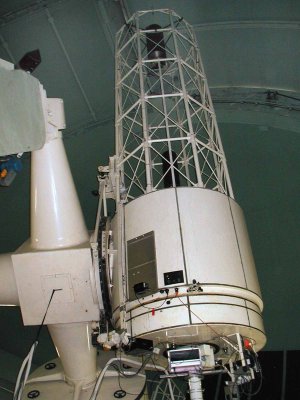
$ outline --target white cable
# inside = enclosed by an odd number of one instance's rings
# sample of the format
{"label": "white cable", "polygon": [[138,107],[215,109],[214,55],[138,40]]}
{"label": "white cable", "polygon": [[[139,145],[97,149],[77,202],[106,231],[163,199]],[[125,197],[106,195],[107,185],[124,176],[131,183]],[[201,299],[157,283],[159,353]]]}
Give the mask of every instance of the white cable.
{"label": "white cable", "polygon": [[9,393],[13,394],[14,392],[0,385],[0,390],[3,390]]}
{"label": "white cable", "polygon": [[[123,362],[127,362],[129,364],[134,364],[138,366],[140,366],[144,363],[135,360],[129,359],[125,357],[123,358],[122,356],[121,360],[122,364]],[[147,363],[145,366],[148,365],[148,366],[150,365],[155,369],[161,370],[162,372],[166,372],[166,369],[164,367],[157,365],[154,364],[152,360],[152,364]],[[120,358],[118,358],[118,361],[120,361]]]}
{"label": "white cable", "polygon": [[[30,349],[28,354],[25,358],[23,362],[19,371],[14,392],[13,400],[21,400],[21,397],[28,378],[32,364],[32,360],[33,358],[34,352],[38,344],[38,339],[42,328],[44,324],[45,319],[53,297],[56,291],[59,291],[63,289],[53,289],[42,321],[37,332],[37,335],[35,340]],[[23,373],[24,375],[23,379],[22,380]],[[25,375],[24,373],[25,370]]]}
{"label": "white cable", "polygon": [[[23,362],[19,371],[15,387],[14,393],[13,400],[21,400],[21,397],[29,375],[32,364],[32,361],[35,349],[38,343],[36,340],[31,347],[29,352],[27,356],[25,358]],[[24,373],[24,377],[23,376]]]}
{"label": "white cable", "polygon": [[107,370],[111,364],[111,363],[115,361],[119,361],[119,359],[117,358],[111,358],[113,359],[109,360],[101,372],[98,377],[93,391],[91,396],[89,400],[96,400],[103,378]]}
{"label": "white cable", "polygon": [[[132,364],[136,365],[140,367],[143,365],[143,362],[140,362],[133,360],[125,358],[119,359],[121,358],[111,358],[107,363],[103,369],[98,377],[95,385],[93,391],[89,400],[96,400],[98,395],[99,390],[101,386],[104,376],[107,370],[113,362],[117,361],[118,363],[122,362],[127,362],[128,364]],[[153,368],[161,370],[162,372],[166,372],[165,368],[164,368],[160,366],[155,366],[153,363]],[[129,371],[127,372],[123,372],[124,375],[131,376],[136,374],[136,372],[133,372]],[[147,365],[145,363],[144,367]]]}
{"label": "white cable", "polygon": [[[15,391],[14,396],[14,400],[21,400],[21,397],[26,383],[29,375],[32,363],[33,356],[37,343],[36,341],[32,346],[27,356],[23,362],[21,368],[19,372]],[[23,375],[25,369],[25,374],[22,381],[21,380],[21,379]]]}
{"label": "white cable", "polygon": [[25,359],[24,359],[20,369],[18,375],[15,387],[13,400],[17,400],[19,397],[18,392],[19,394],[20,388],[22,386],[21,381],[22,375],[23,377],[23,372],[27,364],[28,360],[29,354],[28,354]]}

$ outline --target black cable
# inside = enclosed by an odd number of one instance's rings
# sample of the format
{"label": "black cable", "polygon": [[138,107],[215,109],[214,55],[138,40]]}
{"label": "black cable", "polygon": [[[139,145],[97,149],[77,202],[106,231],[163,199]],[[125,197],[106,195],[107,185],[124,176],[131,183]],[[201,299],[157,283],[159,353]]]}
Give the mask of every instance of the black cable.
{"label": "black cable", "polygon": [[151,357],[150,358],[153,364],[156,371],[160,373],[164,372],[163,371],[157,368],[157,367],[152,354],[151,353]]}
{"label": "black cable", "polygon": [[145,381],[145,382],[141,392],[139,393],[135,400],[140,400],[144,394],[146,388],[147,380],[146,378]]}
{"label": "black cable", "polygon": [[258,359],[257,354],[256,356],[255,353],[251,355],[255,361],[256,366],[257,364],[258,369],[259,379],[259,383],[257,388],[254,392],[246,393],[248,396],[252,397],[258,394],[260,391],[262,387],[263,382],[263,378],[261,365]]}
{"label": "black cable", "polygon": [[[150,359],[152,362],[154,367],[157,372],[156,372],[155,376],[162,373],[164,371],[159,370],[156,365],[152,354],[150,354],[148,358],[145,359],[138,371],[133,374],[128,375],[124,374],[120,367],[115,364],[111,364],[113,368],[117,370],[119,374],[118,379],[118,383],[121,390],[128,394],[137,396],[135,400],[140,400],[142,397],[145,391],[147,382],[147,378],[146,377],[145,383],[143,387],[141,392],[138,394],[129,393],[123,389],[120,383],[120,377],[121,375],[126,378],[130,378],[136,376],[146,365],[149,361]],[[154,383],[155,382],[151,382],[150,389]],[[120,357],[120,366],[122,362],[121,356]]]}
{"label": "black cable", "polygon": [[53,289],[51,294],[50,299],[47,306],[44,316],[40,325],[37,332],[36,338],[34,342],[38,342],[39,337],[43,326],[46,318],[47,313],[49,308],[54,295],[56,291],[59,291],[63,289]]}
{"label": "black cable", "polygon": [[165,304],[168,299],[168,296],[169,292],[167,292],[167,296],[166,297],[161,305],[155,308],[153,307],[148,307],[142,304],[139,299],[136,293],[135,292],[135,296],[138,301],[140,305],[146,309],[150,310],[154,310],[154,311],[159,309]]}
{"label": "black cable", "polygon": [[[135,376],[139,374],[140,372],[145,366],[149,361],[151,359],[152,355],[151,353],[150,356],[146,358],[145,359],[142,363],[140,368],[133,374],[127,375],[121,370],[121,366],[120,369],[120,371],[123,376],[126,377],[130,377],[128,378]],[[122,361],[121,356],[120,354],[120,366],[122,365]]]}
{"label": "black cable", "polygon": [[226,340],[224,339],[222,335],[221,335],[213,328],[207,323],[202,319],[188,307],[188,305],[183,302],[179,296],[177,296],[177,297],[182,304],[198,319],[199,319],[199,321],[205,325],[213,332],[218,336],[215,338],[218,338],[222,340],[226,343],[227,340],[235,350],[236,343],[235,343],[227,337],[226,336]]}
{"label": "black cable", "polygon": [[266,92],[266,94],[270,93],[274,93],[277,96],[279,96],[287,98],[298,101],[300,101],[300,98],[295,97],[283,94],[276,91],[272,92],[274,91],[268,91],[270,92]]}
{"label": "black cable", "polygon": [[[28,354],[29,355],[33,347],[33,350],[31,359],[30,363],[32,362],[33,356],[36,348],[39,342],[39,337],[46,318],[48,311],[49,308],[55,292],[63,289],[53,289],[50,298],[44,315],[41,323],[37,331],[36,337],[31,346],[30,350]],[[24,382],[26,371],[26,370],[25,366],[19,382],[19,386],[18,390],[14,395],[14,399],[16,399],[19,397],[20,391],[23,391],[26,382]],[[28,357],[27,355],[26,358]]]}
{"label": "black cable", "polygon": [[136,400],[140,400],[143,395],[146,387],[146,380],[145,378],[145,383],[140,393],[132,393],[125,390],[124,389],[121,385],[121,384],[120,380],[121,376],[120,372],[118,370],[118,383],[120,390],[121,390],[127,394],[135,396],[138,396],[134,399]]}
{"label": "black cable", "polygon": [[140,394],[136,393],[131,393],[125,390],[124,389],[121,385],[120,378],[121,380],[121,376],[120,371],[116,371],[118,372],[118,382],[119,388],[127,394],[135,396],[137,396]]}
{"label": "black cable", "polygon": [[254,392],[252,390],[253,384],[253,380],[248,381],[247,378],[238,373],[234,373],[235,376],[243,380],[241,384],[235,383],[235,385],[240,392],[243,396],[247,396],[247,398],[252,397],[258,394],[260,391],[262,387],[263,379],[262,373],[262,369],[257,357],[256,353],[252,352],[249,352],[249,354],[252,358],[258,369],[259,377],[259,382],[258,386]]}

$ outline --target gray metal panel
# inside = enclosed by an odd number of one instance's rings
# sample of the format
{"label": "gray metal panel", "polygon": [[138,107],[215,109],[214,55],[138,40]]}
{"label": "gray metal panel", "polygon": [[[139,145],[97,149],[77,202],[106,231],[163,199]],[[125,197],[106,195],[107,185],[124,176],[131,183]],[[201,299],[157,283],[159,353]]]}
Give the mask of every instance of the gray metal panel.
{"label": "gray metal panel", "polygon": [[152,292],[156,292],[158,287],[157,284],[157,269],[156,265],[155,242],[154,232],[153,231],[138,237],[127,242],[128,268],[128,287],[130,300],[136,300],[136,295],[134,289],[134,285],[143,282],[147,283],[149,287],[146,294],[147,295]]}
{"label": "gray metal panel", "polygon": [[133,239],[146,233],[151,231],[155,231],[155,244],[157,265],[158,277],[158,287],[161,288],[165,286],[164,279],[164,273],[181,270],[184,270],[184,260],[183,256],[178,215],[176,201],[175,190],[172,188],[150,193],[146,196],[142,196],[126,204],[125,209],[125,233],[126,241]]}
{"label": "gray metal panel", "polygon": [[6,155],[40,149],[45,142],[46,131],[41,96],[41,87],[38,80],[23,71],[10,71],[0,67],[0,133],[1,137],[0,146],[0,155]]}

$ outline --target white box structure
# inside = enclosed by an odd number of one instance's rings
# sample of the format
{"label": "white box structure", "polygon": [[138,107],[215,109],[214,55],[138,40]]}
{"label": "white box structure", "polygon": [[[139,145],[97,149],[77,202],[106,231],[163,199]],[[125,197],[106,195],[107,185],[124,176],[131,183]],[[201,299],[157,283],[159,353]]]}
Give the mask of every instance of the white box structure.
{"label": "white box structure", "polygon": [[25,325],[37,325],[41,324],[51,297],[53,290],[55,291],[46,316],[45,324],[52,324],[90,321],[99,319],[99,308],[92,282],[93,269],[89,243],[76,248],[44,251],[33,251],[26,241],[12,257],[23,320]]}

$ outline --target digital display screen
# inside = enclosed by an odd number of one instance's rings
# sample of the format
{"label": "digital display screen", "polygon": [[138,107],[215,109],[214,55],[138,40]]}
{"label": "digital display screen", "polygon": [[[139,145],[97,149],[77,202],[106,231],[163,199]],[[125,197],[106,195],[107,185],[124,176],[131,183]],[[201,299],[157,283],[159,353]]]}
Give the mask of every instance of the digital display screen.
{"label": "digital display screen", "polygon": [[169,358],[171,362],[185,361],[194,360],[199,360],[201,356],[200,353],[199,349],[195,349],[190,349],[174,351],[170,351],[169,354]]}

